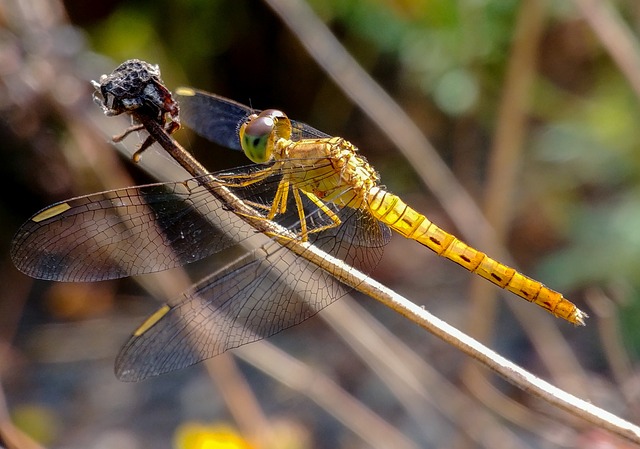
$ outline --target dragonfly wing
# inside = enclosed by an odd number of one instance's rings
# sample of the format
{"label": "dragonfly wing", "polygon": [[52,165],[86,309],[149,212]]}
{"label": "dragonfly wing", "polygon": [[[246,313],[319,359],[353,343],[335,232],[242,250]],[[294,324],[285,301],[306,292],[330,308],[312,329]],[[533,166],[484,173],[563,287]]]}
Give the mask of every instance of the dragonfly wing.
{"label": "dragonfly wing", "polygon": [[166,306],[160,319],[139,335],[134,334],[121,350],[116,361],[116,373],[119,379],[126,381],[136,381],[189,366],[233,348],[268,337],[302,322],[343,295],[346,291],[329,273],[286,250],[274,241],[258,252],[264,256],[258,259],[251,258],[232,265],[206,278],[181,296]]}
{"label": "dragonfly wing", "polygon": [[320,139],[333,137],[332,136],[316,129],[309,125],[305,123],[293,120],[291,120],[292,126],[292,135],[291,140],[296,141],[303,139],[314,138],[320,138]]}
{"label": "dragonfly wing", "polygon": [[[181,111],[181,121],[198,134],[215,143],[231,149],[240,150],[239,131],[240,127],[251,114],[261,112],[232,100],[207,92],[190,88],[178,88],[174,94],[179,103]],[[305,138],[325,138],[330,136],[304,123],[292,120],[292,140],[299,140]]]}
{"label": "dragonfly wing", "polygon": [[[318,234],[314,241],[318,246],[330,248],[329,240],[338,241],[343,241],[352,245],[369,248],[379,248],[383,247],[389,243],[392,234],[389,227],[372,216],[367,210],[344,207],[339,207],[332,203],[326,204],[338,217],[341,223],[340,226],[330,228]],[[314,212],[308,216],[307,221],[313,224],[328,224],[329,220],[323,212],[316,208]],[[321,215],[325,216],[320,219],[316,218]]]}
{"label": "dragonfly wing", "polygon": [[[324,269],[287,250],[274,240],[244,259],[205,278],[185,293],[169,303],[139,328],[121,350],[116,362],[116,373],[121,380],[134,381],[186,367],[212,357],[232,348],[267,337],[300,323],[345,294],[347,290],[332,276],[330,265]],[[390,238],[390,229],[364,210],[339,206],[327,202],[328,209],[339,218],[341,224],[309,235],[310,243],[366,273],[372,272],[381,259],[383,248]],[[248,167],[237,176],[233,173],[219,174],[222,181],[243,200],[254,205],[270,205],[283,174],[279,169],[260,181],[238,188],[230,186],[242,183],[245,173],[260,169]],[[312,230],[333,223],[329,216],[303,195],[302,199],[308,228]],[[295,204],[290,197],[285,212],[277,215],[274,220],[294,233],[300,233],[300,218]]]}
{"label": "dragonfly wing", "polygon": [[30,276],[42,279],[62,281],[92,281],[118,278],[168,269],[198,260],[229,246],[235,242],[212,223],[224,223],[225,210],[195,178],[181,183],[152,184],[103,192],[75,198],[49,207],[35,215],[19,229],[12,243],[11,256],[17,268]]}
{"label": "dragonfly wing", "polygon": [[[342,222],[339,226],[330,228],[318,233],[310,235],[310,242],[324,251],[367,274],[371,272],[381,260],[384,246],[390,241],[391,231],[386,225],[378,221],[365,210],[353,209],[346,207],[342,209],[330,203],[330,207]],[[316,210],[313,215],[319,215],[323,211]]]}
{"label": "dragonfly wing", "polygon": [[241,125],[254,111],[250,108],[234,101],[210,93],[189,88],[178,88],[174,94],[180,105],[180,117],[182,122],[202,136],[215,143],[231,149],[241,150],[238,131]]}

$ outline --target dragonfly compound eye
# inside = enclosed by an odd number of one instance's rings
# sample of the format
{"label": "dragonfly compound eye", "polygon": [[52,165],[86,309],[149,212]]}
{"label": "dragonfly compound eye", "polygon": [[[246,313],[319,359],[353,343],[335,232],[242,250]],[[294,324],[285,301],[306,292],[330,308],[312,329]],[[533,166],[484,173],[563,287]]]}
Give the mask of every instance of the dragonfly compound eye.
{"label": "dragonfly compound eye", "polygon": [[240,127],[240,140],[242,148],[248,158],[255,163],[264,163],[270,160],[272,155],[274,140],[275,121],[273,117],[260,115],[251,117]]}
{"label": "dragonfly compound eye", "polygon": [[292,132],[292,127],[291,122],[285,113],[279,110],[275,109],[269,109],[262,111],[258,117],[271,118],[274,123],[275,138],[279,138],[290,139]]}

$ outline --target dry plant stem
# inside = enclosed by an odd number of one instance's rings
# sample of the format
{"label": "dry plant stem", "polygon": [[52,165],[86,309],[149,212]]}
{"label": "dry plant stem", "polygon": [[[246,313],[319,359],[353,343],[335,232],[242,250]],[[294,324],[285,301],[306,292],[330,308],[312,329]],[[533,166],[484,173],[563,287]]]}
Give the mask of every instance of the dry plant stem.
{"label": "dry plant stem", "polygon": [[[487,182],[483,195],[483,212],[500,242],[504,241],[512,216],[512,202],[514,194],[517,190],[516,181],[520,172],[525,132],[525,120],[529,102],[528,98],[535,70],[536,53],[544,22],[544,0],[523,0],[520,5],[501,98],[498,111],[496,129],[487,169]],[[469,316],[474,318],[467,321],[467,330],[470,335],[482,341],[490,337],[495,325],[496,290],[474,278],[471,282],[471,296]],[[490,246],[490,235],[483,234],[480,241],[480,246],[490,253],[496,249]]]}
{"label": "dry plant stem", "polygon": [[[282,245],[316,265],[327,267],[329,272],[340,281],[377,300],[490,368],[518,387],[568,412],[584,419],[594,425],[610,431],[634,442],[640,443],[640,428],[618,417],[573,396],[532,375],[426,311],[420,307],[357,270],[306,242],[301,242],[285,228],[272,221],[254,219],[255,212],[219,183],[207,182],[205,176],[203,183],[214,196],[238,211],[246,215],[243,219],[263,234],[270,235]],[[157,142],[181,165],[193,176],[209,175],[211,181],[215,181],[215,177],[209,173],[185,150],[166,133],[161,125],[151,118],[141,114],[133,113],[134,117],[143,124],[153,139]]]}
{"label": "dry plant stem", "polygon": [[238,369],[237,365],[231,355],[221,354],[225,357],[217,357],[215,361],[209,360],[204,363],[210,376],[218,386],[218,390],[222,395],[240,429],[245,429],[252,433],[247,436],[252,443],[252,447],[259,448],[275,447],[270,425],[254,395],[250,393],[251,389],[242,373]]}
{"label": "dry plant stem", "polygon": [[620,69],[638,98],[640,98],[640,45],[636,37],[613,7],[609,1],[597,0],[574,0],[574,2],[611,56]]}
{"label": "dry plant stem", "polygon": [[[422,424],[430,419],[430,406],[448,419],[461,432],[480,447],[493,448],[495,441],[500,441],[502,447],[517,448],[528,447],[515,434],[489,411],[484,408],[476,407],[476,403],[410,348],[378,321],[369,314],[365,308],[349,298],[344,298],[326,309],[319,315],[385,383],[398,399],[422,431],[429,432]],[[532,423],[551,432],[561,424],[541,416],[535,416]],[[465,424],[461,422],[461,413],[473,413],[474,418]]]}

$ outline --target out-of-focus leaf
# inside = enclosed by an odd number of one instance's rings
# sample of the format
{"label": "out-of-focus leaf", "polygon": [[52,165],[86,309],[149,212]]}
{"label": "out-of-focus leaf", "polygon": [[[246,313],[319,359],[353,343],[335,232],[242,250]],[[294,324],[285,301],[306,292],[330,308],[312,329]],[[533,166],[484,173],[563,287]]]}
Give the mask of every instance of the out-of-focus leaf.
{"label": "out-of-focus leaf", "polygon": [[48,444],[56,439],[60,430],[58,421],[53,410],[42,404],[22,404],[14,407],[11,414],[15,425],[35,440],[43,444]]}

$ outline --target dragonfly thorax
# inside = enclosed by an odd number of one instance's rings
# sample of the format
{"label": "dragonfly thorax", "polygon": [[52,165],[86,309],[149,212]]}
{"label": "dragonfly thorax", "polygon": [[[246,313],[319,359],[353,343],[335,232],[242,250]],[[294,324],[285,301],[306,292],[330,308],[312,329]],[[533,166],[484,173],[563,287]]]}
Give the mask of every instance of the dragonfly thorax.
{"label": "dragonfly thorax", "polygon": [[319,139],[305,139],[298,141],[279,139],[276,143],[273,154],[276,163],[282,165],[290,183],[326,202],[332,202],[341,207],[361,208],[368,191],[376,185],[378,180],[378,174],[368,163],[365,159],[357,154],[357,148],[345,139],[338,137]]}

